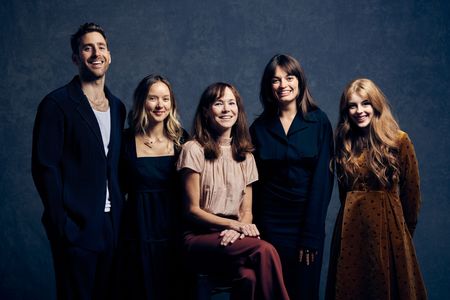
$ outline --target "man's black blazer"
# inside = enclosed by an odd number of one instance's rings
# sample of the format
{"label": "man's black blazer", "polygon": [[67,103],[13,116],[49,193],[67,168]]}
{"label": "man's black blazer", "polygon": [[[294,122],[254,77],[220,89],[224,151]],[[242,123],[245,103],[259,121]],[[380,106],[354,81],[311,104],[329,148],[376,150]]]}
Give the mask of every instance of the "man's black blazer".
{"label": "man's black blazer", "polygon": [[104,246],[104,238],[102,234],[103,219],[106,195],[106,183],[108,183],[111,206],[111,214],[114,230],[117,238],[120,216],[123,204],[123,199],[119,188],[118,167],[121,143],[121,137],[126,113],[124,104],[105,87],[105,93],[110,105],[111,125],[111,133],[108,153],[106,157],[99,125],[86,97],[81,89],[79,77],[75,76],[69,84],[52,92],[43,99],[38,108],[33,132],[32,173],[34,181],[44,205],[42,220],[49,239],[62,239],[74,245],[93,250],[102,250]]}

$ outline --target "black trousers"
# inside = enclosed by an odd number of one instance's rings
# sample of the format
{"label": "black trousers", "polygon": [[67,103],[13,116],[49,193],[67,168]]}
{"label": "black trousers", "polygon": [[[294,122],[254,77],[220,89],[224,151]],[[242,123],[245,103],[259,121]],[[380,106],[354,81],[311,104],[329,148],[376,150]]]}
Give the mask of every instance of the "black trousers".
{"label": "black trousers", "polygon": [[70,244],[66,241],[58,240],[50,240],[56,280],[57,296],[57,300],[67,300],[78,299],[82,300],[93,299],[110,299],[113,287],[112,283],[114,236],[110,213],[104,213],[104,219],[103,238],[105,241],[105,248],[101,251],[94,251],[86,249]]}
{"label": "black trousers", "polygon": [[299,264],[299,252],[298,247],[290,247],[274,245],[280,255],[280,259],[282,264],[284,280],[291,300],[318,300],[319,296],[320,278],[322,262],[323,247],[318,250],[318,254],[315,258],[315,262],[308,266],[303,262]]}

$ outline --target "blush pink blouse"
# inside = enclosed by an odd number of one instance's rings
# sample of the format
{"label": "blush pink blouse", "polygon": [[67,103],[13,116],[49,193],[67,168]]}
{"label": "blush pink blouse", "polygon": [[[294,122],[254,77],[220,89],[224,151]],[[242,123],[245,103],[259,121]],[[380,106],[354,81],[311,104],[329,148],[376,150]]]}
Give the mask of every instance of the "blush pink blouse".
{"label": "blush pink blouse", "polygon": [[205,160],[203,148],[197,141],[190,141],[184,144],[177,163],[177,171],[186,168],[200,174],[200,208],[210,213],[234,216],[239,216],[239,209],[244,198],[246,186],[258,180],[258,174],[255,161],[253,155],[249,153],[243,162],[237,162],[232,158],[231,139],[220,146],[222,151],[221,155],[215,160]]}

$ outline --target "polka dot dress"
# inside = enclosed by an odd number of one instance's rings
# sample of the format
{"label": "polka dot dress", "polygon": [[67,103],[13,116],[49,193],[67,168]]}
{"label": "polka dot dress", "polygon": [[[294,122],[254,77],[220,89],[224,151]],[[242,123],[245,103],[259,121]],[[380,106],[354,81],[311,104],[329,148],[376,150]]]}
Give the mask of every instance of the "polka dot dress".
{"label": "polka dot dress", "polygon": [[412,240],[420,204],[420,195],[418,166],[413,146],[407,134],[401,131],[399,156],[400,164],[400,176],[398,184],[389,189],[380,188],[371,177],[367,168],[364,164],[366,153],[363,153],[359,159],[363,166],[356,182],[352,188],[341,186],[340,191],[342,204],[335,227],[331,251],[326,298],[331,299],[427,299],[426,291],[417,260]]}

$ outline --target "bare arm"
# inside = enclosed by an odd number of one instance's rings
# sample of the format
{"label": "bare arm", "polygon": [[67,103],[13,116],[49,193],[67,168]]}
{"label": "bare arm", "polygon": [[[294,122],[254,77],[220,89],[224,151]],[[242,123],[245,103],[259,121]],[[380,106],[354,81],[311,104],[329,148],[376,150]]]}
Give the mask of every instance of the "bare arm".
{"label": "bare arm", "polygon": [[184,194],[186,206],[186,213],[189,219],[199,224],[207,226],[214,227],[220,230],[225,229],[232,229],[240,232],[242,230],[240,229],[244,224],[242,222],[230,219],[217,216],[204,210],[200,206],[200,174],[193,171],[189,169],[184,169],[182,175],[184,190]]}
{"label": "bare arm", "polygon": [[240,208],[240,216],[239,221],[246,224],[241,230],[245,235],[246,236],[259,237],[260,234],[255,224],[252,224],[253,217],[252,212],[252,185],[247,185],[243,201]]}
{"label": "bare arm", "polygon": [[239,222],[241,222],[239,230],[231,229],[226,229],[222,231],[220,235],[223,237],[222,241],[222,245],[226,245],[234,243],[238,238],[242,239],[247,236],[259,238],[260,234],[255,224],[252,224],[253,215],[252,214],[252,186],[248,185],[246,188],[243,200],[240,207],[239,214]]}
{"label": "bare arm", "polygon": [[252,210],[252,187],[253,186],[249,185],[246,188],[244,198],[240,208],[240,212],[239,219],[242,223],[251,224],[253,219]]}
{"label": "bare arm", "polygon": [[259,237],[259,232],[254,224],[251,224],[252,218],[252,213],[251,209],[252,203],[252,191],[251,186],[247,186],[243,201],[240,210],[240,217],[238,221],[217,216],[204,210],[200,207],[200,174],[188,169],[184,169],[182,175],[186,207],[186,213],[189,219],[197,223],[205,226],[214,227],[221,230],[220,235],[222,238],[221,245],[225,246],[234,243],[239,238],[243,238],[247,236]]}

